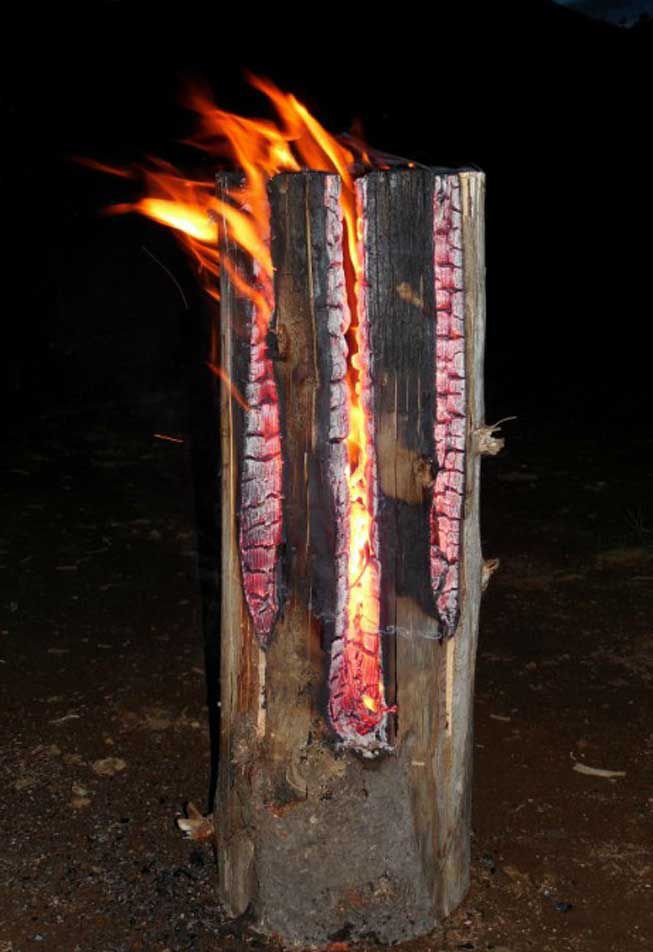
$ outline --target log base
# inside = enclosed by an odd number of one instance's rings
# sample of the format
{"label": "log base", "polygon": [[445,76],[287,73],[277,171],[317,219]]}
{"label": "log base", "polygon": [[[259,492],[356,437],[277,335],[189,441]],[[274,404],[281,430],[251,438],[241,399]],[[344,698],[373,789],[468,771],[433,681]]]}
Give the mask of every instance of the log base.
{"label": "log base", "polygon": [[[324,770],[332,775],[321,794],[311,791],[305,801],[277,807],[260,803],[252,809],[253,833],[256,844],[257,895],[253,909],[258,929],[269,935],[281,935],[287,943],[320,945],[332,940],[372,938],[381,943],[391,943],[429,932],[438,922],[431,895],[432,871],[422,869],[410,808],[410,792],[405,764],[394,758],[384,763],[382,772],[377,763],[335,757],[324,751]],[[454,902],[462,898],[467,885],[464,881]],[[287,901],[290,888],[293,902]]]}
{"label": "log base", "polygon": [[[416,838],[409,775],[428,768],[411,765],[408,751],[379,763],[335,754],[317,742],[305,751],[312,780],[305,799],[284,804],[265,801],[265,779],[254,766],[251,778],[252,799],[244,811],[248,834],[236,844],[221,844],[220,852],[224,875],[223,899],[231,903],[237,896],[241,900],[229,910],[233,915],[244,912],[242,905],[255,881],[256,897],[251,908],[257,929],[270,936],[281,936],[286,943],[321,945],[334,940],[371,938],[385,945],[428,933],[465,896],[467,876],[450,884],[450,890],[433,903],[433,869],[425,869]],[[228,873],[227,867],[244,879],[240,887]]]}

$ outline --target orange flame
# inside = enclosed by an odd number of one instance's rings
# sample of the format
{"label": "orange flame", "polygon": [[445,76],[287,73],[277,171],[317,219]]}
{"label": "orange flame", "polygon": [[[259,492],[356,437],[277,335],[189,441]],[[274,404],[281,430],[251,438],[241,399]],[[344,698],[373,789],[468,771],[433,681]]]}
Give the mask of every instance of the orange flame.
{"label": "orange flame", "polygon": [[212,373],[220,379],[221,379],[230,392],[233,397],[240,406],[245,410],[250,410],[250,406],[233,383],[227,373],[218,365],[209,361],[207,362],[207,366]]}
{"label": "orange flame", "polygon": [[[190,181],[169,165],[156,160],[143,171],[147,196],[132,204],[115,206],[112,212],[136,211],[174,229],[202,270],[205,285],[210,293],[220,266],[228,271],[236,292],[251,300],[260,340],[265,341],[272,312],[272,263],[270,255],[270,215],[267,196],[267,183],[276,173],[306,169],[337,173],[342,180],[341,199],[348,256],[353,276],[354,305],[350,330],[349,409],[350,429],[347,441],[349,462],[350,516],[349,590],[347,646],[364,660],[357,704],[380,721],[387,710],[384,703],[379,632],[379,565],[372,556],[375,525],[371,421],[363,400],[368,363],[360,358],[365,346],[355,308],[364,280],[353,172],[355,162],[370,163],[368,151],[357,147],[357,155],[328,133],[295,96],[281,91],[268,80],[250,76],[251,84],[266,96],[278,114],[278,122],[245,118],[216,108],[205,91],[193,88],[187,101],[199,118],[199,128],[191,143],[210,154],[228,159],[244,173],[244,184],[224,199],[216,198],[214,181]],[[255,284],[248,284],[228,258],[220,259],[216,245],[217,220],[222,220],[228,239],[254,261]],[[212,366],[241,405],[248,407],[224,371]]]}
{"label": "orange flame", "polygon": [[[111,214],[137,212],[173,229],[199,267],[205,288],[210,291],[219,273],[219,256],[217,248],[217,232],[216,217],[218,210],[213,182],[190,181],[168,163],[152,158],[149,165],[140,169],[144,182],[146,196],[135,202],[112,206],[106,211]],[[121,174],[120,169],[106,169],[114,174]]]}

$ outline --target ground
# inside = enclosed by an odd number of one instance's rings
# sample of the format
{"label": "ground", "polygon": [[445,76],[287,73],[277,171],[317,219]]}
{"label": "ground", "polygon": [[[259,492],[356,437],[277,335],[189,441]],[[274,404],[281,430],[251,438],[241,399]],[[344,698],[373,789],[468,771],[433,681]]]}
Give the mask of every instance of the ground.
{"label": "ground", "polygon": [[[95,409],[84,415],[52,414],[26,424],[3,450],[4,486],[0,503],[0,668],[4,715],[1,728],[0,952],[50,949],[65,952],[170,952],[272,948],[238,924],[226,923],[216,900],[216,872],[210,846],[182,840],[173,821],[187,799],[205,806],[210,762],[187,443],[158,441],[145,421]],[[632,952],[653,948],[653,819],[651,685],[653,678],[653,513],[650,500],[651,432],[567,436],[520,421],[509,425],[507,452],[484,464],[482,531],[485,554],[502,558],[483,603],[477,676],[472,885],[463,907],[434,935],[403,945],[404,952],[469,949],[499,952]],[[578,766],[620,772],[613,777],[580,773]]]}

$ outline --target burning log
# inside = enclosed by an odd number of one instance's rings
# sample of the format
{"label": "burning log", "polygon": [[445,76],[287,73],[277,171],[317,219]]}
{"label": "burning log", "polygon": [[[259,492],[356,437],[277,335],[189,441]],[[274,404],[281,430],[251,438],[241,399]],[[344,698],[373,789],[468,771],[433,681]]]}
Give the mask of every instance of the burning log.
{"label": "burning log", "polygon": [[148,195],[112,210],[140,212],[173,228],[200,269],[207,292],[221,299],[219,355],[212,346],[209,366],[221,378],[221,572],[211,598],[221,600],[220,764],[214,824],[193,809],[178,825],[191,837],[217,836],[221,899],[234,916],[249,910],[260,930],[301,945],[373,935],[388,943],[425,933],[461,901],[469,879],[469,852],[472,696],[480,595],[497,563],[482,560],[478,526],[479,456],[499,451],[502,442],[483,421],[482,374],[484,326],[483,174],[469,171],[434,171],[370,150],[359,139],[332,137],[299,100],[263,79],[251,78],[275,109],[276,121],[247,119],[218,109],[197,89],[191,99],[200,121],[194,144],[241,172],[221,175],[215,188],[155,159],[142,169]]}
{"label": "burning log", "polygon": [[[354,185],[334,173],[302,172],[275,175],[268,186],[270,270],[257,270],[237,249],[221,219],[222,258],[220,363],[232,386],[222,390],[222,737],[216,823],[221,899],[233,916],[250,910],[259,929],[300,945],[371,934],[388,943],[426,933],[461,901],[469,881],[469,859],[472,696],[482,569],[478,517],[484,326],[483,174],[395,168],[363,175]],[[218,180],[224,201],[239,201],[232,179]]]}

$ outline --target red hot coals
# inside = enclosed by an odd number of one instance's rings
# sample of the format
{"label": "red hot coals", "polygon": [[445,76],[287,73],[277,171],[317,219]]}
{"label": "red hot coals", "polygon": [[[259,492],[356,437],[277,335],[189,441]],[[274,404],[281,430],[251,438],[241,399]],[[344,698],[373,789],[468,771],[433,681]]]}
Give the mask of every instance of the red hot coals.
{"label": "red hot coals", "polygon": [[258,292],[252,306],[250,333],[250,355],[245,392],[246,397],[244,448],[242,463],[239,539],[244,592],[255,634],[262,645],[268,644],[279,609],[279,578],[280,572],[279,547],[282,537],[282,465],[278,394],[266,340],[272,306],[272,283],[266,275],[258,274]]}
{"label": "red hot coals", "polygon": [[[360,181],[358,190],[341,188],[335,178],[326,191],[327,305],[330,360],[329,479],[336,522],[336,616],[329,677],[329,720],[343,743],[370,757],[386,747],[386,721],[390,709],[385,705],[380,627],[380,589],[382,578],[378,540],[378,495],[368,323],[365,288],[365,180]],[[356,232],[347,231],[355,224]]]}
{"label": "red hot coals", "polygon": [[431,579],[442,635],[454,635],[459,616],[462,527],[465,481],[464,476],[465,454],[465,348],[464,325],[464,283],[459,179],[456,175],[437,176],[434,200],[434,237],[436,312],[436,415],[434,433],[437,469],[430,515],[430,557]]}

